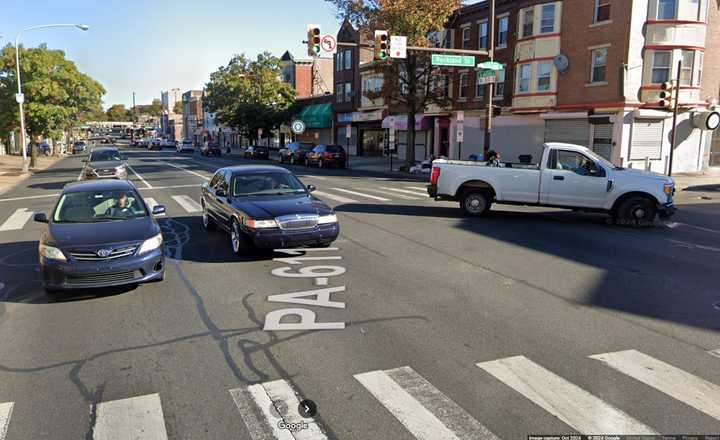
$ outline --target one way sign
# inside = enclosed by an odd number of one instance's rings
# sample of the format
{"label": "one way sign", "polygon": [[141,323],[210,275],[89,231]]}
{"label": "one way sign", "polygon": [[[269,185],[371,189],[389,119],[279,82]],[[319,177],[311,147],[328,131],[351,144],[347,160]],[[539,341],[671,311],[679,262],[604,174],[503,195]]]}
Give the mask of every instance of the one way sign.
{"label": "one way sign", "polygon": [[390,58],[396,58],[403,59],[407,57],[407,37],[403,36],[390,36]]}

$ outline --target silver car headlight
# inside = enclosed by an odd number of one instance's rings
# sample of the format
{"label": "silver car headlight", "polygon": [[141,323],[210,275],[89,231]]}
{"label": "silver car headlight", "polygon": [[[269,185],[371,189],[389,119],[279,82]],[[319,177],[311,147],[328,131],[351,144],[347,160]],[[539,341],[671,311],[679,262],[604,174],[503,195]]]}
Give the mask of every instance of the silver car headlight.
{"label": "silver car headlight", "polygon": [[43,244],[40,244],[39,249],[39,254],[43,257],[47,259],[55,260],[60,261],[67,261],[67,260],[62,251],[55,247]]}
{"label": "silver car headlight", "polygon": [[331,215],[320,216],[318,220],[318,224],[329,224],[336,223],[338,222],[337,215],[335,214],[329,214]]}
{"label": "silver car headlight", "polygon": [[160,233],[155,236],[149,239],[145,240],[138,251],[138,255],[142,255],[157,249],[163,244],[163,240],[162,233]]}

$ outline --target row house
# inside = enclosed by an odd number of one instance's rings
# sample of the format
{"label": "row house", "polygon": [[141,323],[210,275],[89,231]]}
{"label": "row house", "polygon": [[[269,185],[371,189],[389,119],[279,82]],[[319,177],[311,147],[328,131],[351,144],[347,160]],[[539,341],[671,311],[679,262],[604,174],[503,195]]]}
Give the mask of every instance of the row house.
{"label": "row house", "polygon": [[183,131],[185,139],[190,139],[197,145],[201,144],[203,140],[204,114],[203,98],[204,94],[204,90],[190,90],[182,94],[183,110]]}

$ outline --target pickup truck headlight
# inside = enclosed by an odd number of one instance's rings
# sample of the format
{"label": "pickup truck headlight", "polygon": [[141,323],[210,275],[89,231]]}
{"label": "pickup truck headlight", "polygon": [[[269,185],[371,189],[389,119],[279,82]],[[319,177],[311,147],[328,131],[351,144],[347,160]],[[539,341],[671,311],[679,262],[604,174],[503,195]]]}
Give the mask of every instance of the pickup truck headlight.
{"label": "pickup truck headlight", "polygon": [[39,249],[39,254],[46,259],[50,259],[60,261],[68,261],[64,255],[61,250],[55,247],[47,245],[40,244]]}
{"label": "pickup truck headlight", "polygon": [[665,183],[663,190],[664,192],[667,196],[671,197],[674,195],[675,189],[674,184],[672,183],[667,183],[666,185]]}
{"label": "pickup truck headlight", "polygon": [[258,220],[247,218],[243,218],[242,222],[244,226],[253,229],[261,229],[274,228],[278,227],[276,220]]}
{"label": "pickup truck headlight", "polygon": [[338,222],[336,214],[329,214],[331,215],[320,216],[318,220],[318,224],[329,224],[336,223]]}
{"label": "pickup truck headlight", "polygon": [[152,251],[160,247],[163,243],[163,238],[161,232],[155,236],[149,239],[145,240],[138,251],[138,256]]}

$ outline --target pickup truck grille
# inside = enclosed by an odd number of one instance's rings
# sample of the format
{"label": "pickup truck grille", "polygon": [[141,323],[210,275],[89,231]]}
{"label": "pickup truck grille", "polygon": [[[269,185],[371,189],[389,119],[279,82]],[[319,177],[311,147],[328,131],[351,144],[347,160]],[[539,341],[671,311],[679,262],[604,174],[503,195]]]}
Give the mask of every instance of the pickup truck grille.
{"label": "pickup truck grille", "polygon": [[314,214],[297,214],[293,215],[289,215],[275,218],[278,225],[282,230],[294,230],[311,229],[317,227],[318,223],[318,215]]}

